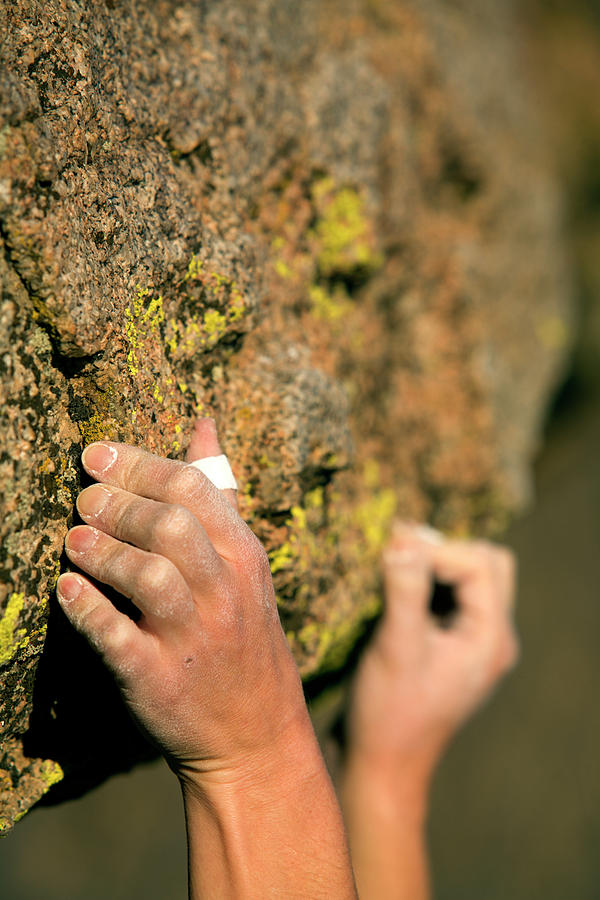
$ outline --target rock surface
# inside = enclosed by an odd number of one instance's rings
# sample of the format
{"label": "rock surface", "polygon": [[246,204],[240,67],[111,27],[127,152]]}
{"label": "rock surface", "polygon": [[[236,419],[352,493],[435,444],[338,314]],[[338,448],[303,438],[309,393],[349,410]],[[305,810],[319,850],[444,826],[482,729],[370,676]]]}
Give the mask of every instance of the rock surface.
{"label": "rock surface", "polygon": [[92,5],[64,0],[15,0],[0,7],[0,278],[2,541],[0,552],[0,829],[6,829],[39,799],[71,795],[153,753],[129,723],[102,668],[57,612],[52,594],[82,475],[78,457],[84,444],[101,437],[141,444],[154,452],[181,458],[195,415],[213,414],[241,486],[242,510],[269,550],[283,622],[304,678],[341,666],[364,622],[379,609],[377,559],[393,514],[422,519],[455,533],[495,532],[529,499],[529,463],[536,449],[544,408],[570,345],[571,318],[568,281],[561,243],[561,200],[527,80],[510,3],[446,4],[439,0],[275,0],[192,2],[110,0]]}

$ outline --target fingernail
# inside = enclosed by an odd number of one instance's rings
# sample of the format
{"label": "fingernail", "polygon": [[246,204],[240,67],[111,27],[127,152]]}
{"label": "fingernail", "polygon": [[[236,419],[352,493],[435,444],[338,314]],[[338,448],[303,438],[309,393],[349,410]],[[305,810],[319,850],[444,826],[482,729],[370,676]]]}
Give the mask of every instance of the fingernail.
{"label": "fingernail", "polygon": [[107,503],[111,495],[111,491],[101,485],[92,485],[81,492],[76,501],[77,510],[82,517],[96,517],[100,515]]}
{"label": "fingernail", "polygon": [[77,553],[84,553],[91,549],[95,544],[98,538],[99,533],[96,529],[89,526],[77,526],[68,532],[65,542],[67,550]]}
{"label": "fingernail", "polygon": [[83,588],[83,581],[78,575],[70,573],[65,573],[58,578],[57,585],[57,597],[61,603],[74,601],[80,594]]}
{"label": "fingernail", "polygon": [[423,562],[423,553],[418,546],[413,545],[403,547],[398,549],[394,548],[388,548],[383,555],[384,564],[391,567],[398,566],[414,566]]}
{"label": "fingernail", "polygon": [[415,532],[422,540],[435,545],[440,545],[444,543],[446,539],[442,533],[435,529],[427,525],[419,525],[415,527]]}
{"label": "fingernail", "polygon": [[98,475],[102,475],[113,465],[117,458],[117,453],[116,449],[105,444],[101,443],[94,443],[85,448],[82,455],[82,461],[86,469],[91,472]]}

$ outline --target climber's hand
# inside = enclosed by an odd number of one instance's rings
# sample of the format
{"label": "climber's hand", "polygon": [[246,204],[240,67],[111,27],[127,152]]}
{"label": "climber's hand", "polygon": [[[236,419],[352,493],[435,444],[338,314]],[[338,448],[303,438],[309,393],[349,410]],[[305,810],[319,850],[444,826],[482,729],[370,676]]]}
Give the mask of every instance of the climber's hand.
{"label": "climber's hand", "polygon": [[[139,613],[135,621],[119,610],[86,576],[65,573],[58,581],[57,591],[62,607],[74,626],[86,636],[116,677],[129,708],[140,725],[159,746],[174,770],[185,780],[245,778],[254,767],[259,774],[269,759],[275,760],[286,742],[295,741],[310,727],[298,674],[280,625],[266,552],[237,512],[233,491],[220,492],[200,471],[181,462],[155,456],[137,447],[107,441],[87,446],[82,458],[86,471],[100,483],[82,490],[76,505],[85,524],[69,530],[65,547],[70,560],[88,575],[132,600]],[[214,423],[207,419],[198,422],[187,459],[220,454]]]}
{"label": "climber's hand", "polygon": [[[397,524],[383,557],[386,603],[384,616],[372,644],[365,653],[355,680],[349,721],[350,753],[383,770],[393,770],[399,779],[404,771],[412,784],[426,784],[442,750],[456,729],[485,699],[501,676],[517,662],[518,646],[512,623],[515,560],[508,549],[482,541],[451,541],[426,528]],[[444,628],[429,610],[433,580],[452,586],[457,609]]]}

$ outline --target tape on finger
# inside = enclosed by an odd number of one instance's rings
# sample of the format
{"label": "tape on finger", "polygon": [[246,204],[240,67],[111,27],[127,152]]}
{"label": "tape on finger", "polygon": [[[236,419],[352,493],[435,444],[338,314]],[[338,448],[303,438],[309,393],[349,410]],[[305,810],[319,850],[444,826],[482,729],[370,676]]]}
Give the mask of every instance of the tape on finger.
{"label": "tape on finger", "polygon": [[188,464],[197,468],[220,490],[224,490],[229,489],[238,490],[238,486],[227,457],[223,454],[220,455],[202,458]]}

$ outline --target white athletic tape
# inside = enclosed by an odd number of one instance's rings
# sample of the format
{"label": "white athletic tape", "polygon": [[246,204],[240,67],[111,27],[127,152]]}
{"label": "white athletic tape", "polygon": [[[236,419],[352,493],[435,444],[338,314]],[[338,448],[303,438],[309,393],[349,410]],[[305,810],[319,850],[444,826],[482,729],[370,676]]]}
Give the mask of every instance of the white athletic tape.
{"label": "white athletic tape", "polygon": [[223,453],[222,455],[203,458],[194,461],[188,464],[197,468],[220,490],[230,489],[237,490],[238,486],[227,457]]}

